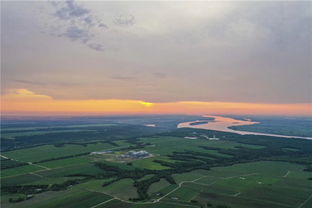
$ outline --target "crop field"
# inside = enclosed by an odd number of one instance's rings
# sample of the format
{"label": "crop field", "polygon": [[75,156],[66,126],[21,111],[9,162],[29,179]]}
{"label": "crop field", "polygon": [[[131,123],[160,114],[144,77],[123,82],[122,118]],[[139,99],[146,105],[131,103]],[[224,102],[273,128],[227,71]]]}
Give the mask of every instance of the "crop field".
{"label": "crop field", "polygon": [[[210,171],[201,170],[183,174],[178,174],[174,176],[177,180],[178,184],[184,183],[179,187],[176,185],[171,185],[163,180],[152,185],[149,191],[152,193],[161,193],[157,196],[154,194],[152,198],[155,199],[170,193],[160,201],[155,203],[137,202],[125,202],[118,200],[119,197],[128,196],[135,190],[131,186],[131,181],[127,179],[118,182],[104,188],[99,186],[103,181],[95,181],[83,187],[89,190],[93,187],[97,187],[94,191],[98,193],[100,192],[115,196],[117,199],[112,200],[108,197],[107,202],[98,206],[103,208],[112,207],[170,207],[196,207],[196,203],[201,203],[208,207],[220,205],[240,208],[247,207],[288,207],[298,207],[310,197],[312,188],[312,183],[307,183],[305,179],[310,175],[303,172],[303,166],[281,162],[254,162],[226,167],[214,168]],[[307,203],[303,204],[302,208],[308,208],[311,202],[308,199]],[[248,167],[253,167],[254,174],[249,172]],[[289,170],[290,172],[285,178],[285,175]],[[298,180],[302,180],[301,184]]]}
{"label": "crop field", "polygon": [[[151,152],[152,154],[159,155],[167,155],[173,152],[178,151],[183,151],[185,150],[201,152],[205,151],[199,146],[205,146],[213,148],[234,149],[238,147],[243,147],[255,149],[260,149],[263,147],[259,145],[253,145],[243,144],[229,141],[225,141],[227,142],[221,140],[217,141],[213,141],[201,139],[194,139],[194,140],[177,137],[160,137],[156,138],[145,138],[139,139],[143,142],[147,142],[153,144],[143,148],[147,151]],[[215,154],[219,155],[221,154],[215,151],[211,151],[211,153],[215,153]]]}
{"label": "crop field", "polygon": [[56,168],[48,170],[44,170],[36,173],[44,177],[62,177],[67,175],[84,174],[91,174],[102,173],[103,171],[93,165],[89,163],[82,163],[84,164],[79,164],[71,166],[62,167],[60,168]]}
{"label": "crop field", "polygon": [[71,166],[83,163],[87,163],[91,161],[92,159],[92,157],[88,156],[77,156],[79,157],[67,158],[69,159],[54,160],[46,162],[39,163],[37,164],[41,165],[45,167],[52,168],[60,168],[62,167]]}
{"label": "crop field", "polygon": [[[75,188],[69,190],[51,193],[42,193],[40,197],[31,199],[26,201],[24,205],[20,204],[11,204],[15,206],[11,206],[14,207],[28,207],[41,208],[39,207],[56,208],[63,207],[66,203],[66,207],[73,208],[80,208],[91,207],[100,203],[108,200],[112,198],[102,193],[100,193],[87,191]],[[38,198],[40,198],[43,200],[38,200]]]}
{"label": "crop field", "polygon": [[[229,201],[228,197],[231,198],[229,205],[232,207],[253,207],[262,202],[268,207],[299,207],[312,193],[312,182],[306,180],[311,174],[304,172],[302,166],[293,164],[277,162],[259,162],[253,163],[243,164],[226,167],[215,168],[203,175],[196,172],[186,175],[185,173],[181,178],[188,182],[183,184],[180,189],[179,189],[168,196],[169,198],[179,200],[189,200],[196,198],[197,201],[216,204],[222,204],[224,200]],[[301,207],[308,207],[306,204]],[[196,177],[199,179],[194,181]]]}
{"label": "crop field", "polygon": [[[150,204],[138,203],[126,203],[116,200],[110,202],[100,207],[113,207],[113,205],[120,207],[166,207],[170,205],[173,207],[195,207],[198,202],[208,207],[227,206],[236,208],[259,207],[286,207],[298,207],[309,208],[312,200],[308,200],[312,193],[312,182],[306,183],[306,177],[310,176],[303,171],[303,166],[280,162],[256,162],[236,165],[228,167],[215,168],[210,171],[195,171],[191,173],[182,174],[174,176],[179,184],[183,184],[179,187],[170,185],[163,180],[154,184],[151,188],[153,193],[162,193],[158,196],[153,195],[153,198],[156,199],[168,193],[171,193],[159,202]],[[248,168],[253,166],[254,173],[250,173]],[[290,172],[285,178],[285,175],[289,170]],[[222,174],[219,176],[215,175]]]}
{"label": "crop field", "polygon": [[169,167],[167,167],[155,162],[152,161],[156,160],[160,160],[164,161],[173,162],[173,160],[168,160],[170,159],[161,156],[157,156],[155,157],[147,158],[139,160],[136,160],[132,162],[133,166],[139,168],[143,168],[153,170],[160,170],[169,169]]}
{"label": "crop field", "polygon": [[23,166],[14,168],[6,169],[1,171],[1,177],[9,177],[17,175],[20,175],[28,173],[33,172],[40,170],[44,170],[44,168],[38,166],[30,165],[25,165],[27,166]]}
{"label": "crop field", "polygon": [[208,171],[204,170],[195,170],[195,171],[179,174],[174,174],[173,177],[177,183],[179,183],[183,181],[191,181],[206,175]]}
{"label": "crop field", "polygon": [[45,131],[45,132],[50,131],[56,129],[63,128],[61,129],[71,128],[75,128],[92,127],[102,127],[113,126],[117,124],[77,124],[75,125],[66,125],[61,126],[55,125],[52,127],[5,127],[1,129],[5,132],[11,131],[9,132],[16,131],[34,131],[38,130]]}
{"label": "crop field", "polygon": [[169,186],[171,184],[169,183],[164,179],[162,179],[158,182],[154,183],[149,187],[148,191],[151,195],[159,192],[163,189]]}
{"label": "crop field", "polygon": [[[176,133],[130,138],[119,137],[109,142],[98,142],[98,135],[95,140],[88,143],[47,144],[7,151],[1,153],[5,165],[1,172],[1,205],[6,208],[41,207],[85,207],[89,208],[108,207],[174,208],[179,207],[249,208],[253,207],[307,208],[311,205],[312,187],[311,172],[307,171],[312,157],[309,152],[310,143],[294,142],[290,140],[273,141],[269,147],[265,145],[266,138],[261,137],[250,139],[242,138],[218,132],[212,132],[183,129]],[[132,150],[137,151],[143,150],[149,153],[148,157],[125,160],[114,160],[114,156],[120,156]],[[203,137],[196,139],[188,139],[184,136],[201,135],[206,134],[210,136],[215,133],[221,139],[217,141],[208,140]],[[96,151],[101,152],[96,154],[89,154]],[[100,151],[110,150],[108,153]]]}
{"label": "crop field", "polygon": [[203,145],[207,145],[210,147],[232,148],[234,148],[237,146],[242,145],[234,142],[215,141],[201,140],[198,139],[194,140],[193,140],[176,137],[159,137],[157,138],[142,138],[141,141],[150,143],[154,145],[152,145],[145,147],[145,151],[146,150],[154,154],[165,155],[169,154],[175,151],[191,150],[196,151],[204,151],[199,146]]}
{"label": "crop field", "polygon": [[127,200],[130,198],[132,198],[137,197],[136,188],[132,186],[134,181],[131,179],[123,179],[119,181],[111,184],[108,186],[104,187],[102,192],[112,196],[118,197],[118,198]]}
{"label": "crop field", "polygon": [[14,139],[16,137],[21,136],[25,136],[42,135],[48,133],[57,133],[74,132],[89,131],[93,131],[91,130],[87,130],[71,129],[66,129],[64,130],[54,130],[38,131],[20,132],[8,133],[4,133],[3,136],[8,139]]}
{"label": "crop field", "polygon": [[66,144],[63,146],[57,147],[53,145],[45,145],[37,147],[23,149],[21,150],[16,150],[3,153],[2,155],[15,160],[29,162],[35,162],[61,157],[89,152],[96,151],[106,150],[107,149],[115,147],[111,145],[106,143],[95,143],[97,144],[80,145]]}

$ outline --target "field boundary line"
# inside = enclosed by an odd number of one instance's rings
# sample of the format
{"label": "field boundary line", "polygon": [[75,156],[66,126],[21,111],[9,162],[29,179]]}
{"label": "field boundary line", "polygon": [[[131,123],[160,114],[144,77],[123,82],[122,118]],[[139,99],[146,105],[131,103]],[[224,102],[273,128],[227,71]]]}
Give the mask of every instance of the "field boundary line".
{"label": "field boundary line", "polygon": [[233,176],[227,177],[220,177],[223,179],[232,179],[233,178],[245,176],[257,175],[260,173],[249,173],[251,174],[246,174]]}
{"label": "field boundary line", "polygon": [[46,170],[50,170],[52,169],[45,166],[40,165],[32,163],[33,162],[28,162],[29,165],[31,165],[35,166],[40,167]]}
{"label": "field boundary line", "polygon": [[9,160],[11,159],[5,156],[0,154],[0,158],[1,157],[5,159],[9,159]]}
{"label": "field boundary line", "polygon": [[289,175],[291,171],[288,170],[286,174],[282,176],[285,178]]}
{"label": "field boundary line", "polygon": [[240,195],[242,193],[240,192],[233,194],[234,197],[236,197]]}
{"label": "field boundary line", "polygon": [[208,184],[195,182],[190,182],[188,183],[192,183],[204,186],[210,186],[216,183],[216,181],[215,181],[213,182],[212,182]]}
{"label": "field boundary line", "polygon": [[302,207],[312,198],[312,193],[307,199],[300,204],[299,205],[297,208],[301,208]]}
{"label": "field boundary line", "polygon": [[105,201],[95,205],[89,208],[94,208],[106,203],[111,202],[109,201],[115,200],[115,198],[111,198],[111,199]]}
{"label": "field boundary line", "polygon": [[[0,178],[8,178],[17,176],[30,174],[35,173],[47,171],[55,170],[64,168],[77,166],[81,164],[85,164],[83,162],[82,163],[78,163],[71,165],[63,166],[59,167],[49,168],[50,167],[43,168],[44,166],[41,167],[43,169],[41,169],[34,171],[24,173],[13,175],[2,177]],[[37,165],[38,168],[39,167],[41,166],[38,166],[38,164],[27,164],[30,165]]]}
{"label": "field boundary line", "polygon": [[29,174],[37,176],[43,178],[44,176],[37,174],[33,172],[30,172]]}
{"label": "field boundary line", "polygon": [[263,202],[274,204],[279,205],[286,207],[294,207],[286,204],[281,203],[268,200],[264,200],[255,198],[244,197],[240,196],[235,196],[231,195],[223,194],[224,195],[232,197],[236,197],[238,198],[251,200]]}
{"label": "field boundary line", "polygon": [[172,202],[163,202],[165,201],[161,202],[162,203],[170,204],[182,206],[189,207],[194,207],[198,208],[198,206],[194,205],[187,204],[183,204]]}

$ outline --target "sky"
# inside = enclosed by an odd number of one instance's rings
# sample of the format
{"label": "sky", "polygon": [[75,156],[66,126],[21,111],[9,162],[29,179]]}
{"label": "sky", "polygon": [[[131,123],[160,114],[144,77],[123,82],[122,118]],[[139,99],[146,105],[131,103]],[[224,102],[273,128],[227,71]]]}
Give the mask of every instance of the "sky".
{"label": "sky", "polygon": [[84,1],[70,0],[68,1],[1,1],[1,97],[3,114],[125,114],[159,114],[164,113],[201,114],[205,113],[228,114],[312,115],[312,1],[203,1],[199,2],[189,1]]}

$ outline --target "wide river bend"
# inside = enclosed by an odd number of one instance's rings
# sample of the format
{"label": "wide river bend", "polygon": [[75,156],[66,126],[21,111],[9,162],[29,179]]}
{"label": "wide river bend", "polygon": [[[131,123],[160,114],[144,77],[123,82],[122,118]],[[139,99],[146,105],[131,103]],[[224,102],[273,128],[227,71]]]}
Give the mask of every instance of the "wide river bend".
{"label": "wide river bend", "polygon": [[177,127],[178,128],[191,128],[204,129],[220,131],[235,133],[243,135],[255,135],[272,136],[277,137],[292,138],[305,139],[312,140],[312,137],[292,136],[284,135],[272,134],[255,132],[245,131],[241,131],[230,129],[229,127],[233,126],[250,125],[256,124],[259,122],[254,122],[250,120],[239,120],[227,117],[219,116],[212,116],[208,115],[202,117],[207,117],[214,118],[214,120],[212,121],[208,120],[208,123],[192,125],[191,124],[195,122],[200,122],[198,121],[194,121],[179,123]]}

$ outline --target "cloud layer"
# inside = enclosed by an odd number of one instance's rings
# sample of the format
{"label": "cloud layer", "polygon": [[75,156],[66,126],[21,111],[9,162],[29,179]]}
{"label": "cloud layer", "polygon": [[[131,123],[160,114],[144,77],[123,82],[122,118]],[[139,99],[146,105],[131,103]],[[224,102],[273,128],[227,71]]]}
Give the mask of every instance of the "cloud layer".
{"label": "cloud layer", "polygon": [[70,0],[53,2],[3,2],[2,7],[2,86],[2,91],[8,89],[23,88],[50,95],[56,99],[115,99],[142,100],[155,103],[189,101],[202,101],[269,103],[283,104],[292,103],[311,103],[312,97],[311,51],[312,25],[312,2],[306,2],[177,2],[117,2],[79,1]]}
{"label": "cloud layer", "polygon": [[105,47],[101,44],[93,42],[94,30],[100,28],[107,29],[107,25],[103,23],[97,18],[93,16],[91,11],[79,5],[76,1],[72,0],[67,0],[65,1],[51,1],[51,5],[52,5],[55,11],[52,15],[57,18],[59,22],[55,23],[63,25],[63,31],[58,34],[59,37],[64,37],[69,39],[73,41],[77,41],[82,43],[89,47],[89,48],[93,49],[97,51],[103,51]]}

